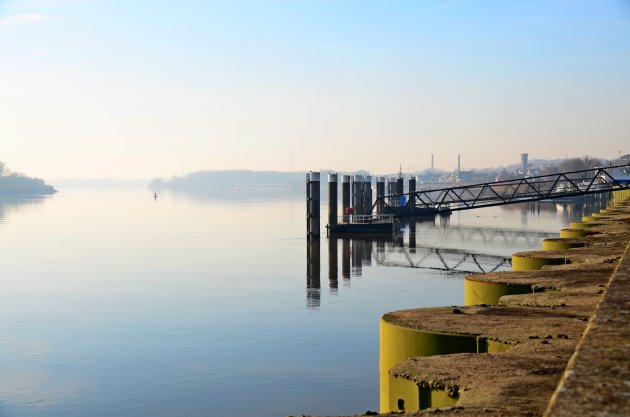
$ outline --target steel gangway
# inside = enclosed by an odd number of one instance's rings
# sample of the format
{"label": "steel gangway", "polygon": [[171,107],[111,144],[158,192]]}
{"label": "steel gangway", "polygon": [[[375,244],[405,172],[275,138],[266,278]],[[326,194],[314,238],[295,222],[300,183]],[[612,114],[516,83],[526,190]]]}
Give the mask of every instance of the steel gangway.
{"label": "steel gangway", "polygon": [[[410,212],[416,209],[422,209],[432,211],[436,214],[486,207],[594,194],[630,189],[630,164],[613,166],[519,178],[508,180],[468,185],[455,186],[443,188],[419,190],[411,193],[405,193],[376,198],[371,210],[384,207],[394,207],[399,209],[398,215],[404,215],[406,210]],[[398,203],[403,195],[405,199],[404,207]]]}

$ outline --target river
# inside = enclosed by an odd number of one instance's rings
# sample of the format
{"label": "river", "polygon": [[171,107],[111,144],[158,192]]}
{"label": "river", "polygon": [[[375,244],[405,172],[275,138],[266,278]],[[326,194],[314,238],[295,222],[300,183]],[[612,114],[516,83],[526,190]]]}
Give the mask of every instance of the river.
{"label": "river", "polygon": [[0,201],[0,417],[42,416],[205,416],[222,417],[357,413],[378,409],[378,322],[381,315],[394,309],[463,304],[463,279],[468,273],[510,269],[509,258],[514,251],[538,249],[542,238],[557,237],[560,229],[594,209],[579,202],[548,202],[456,212],[448,218],[404,224],[395,238],[375,240],[321,238],[319,244],[306,245],[304,195],[266,199],[260,193],[215,199],[165,193],[156,198],[143,188],[93,190],[69,187],[47,198]]}

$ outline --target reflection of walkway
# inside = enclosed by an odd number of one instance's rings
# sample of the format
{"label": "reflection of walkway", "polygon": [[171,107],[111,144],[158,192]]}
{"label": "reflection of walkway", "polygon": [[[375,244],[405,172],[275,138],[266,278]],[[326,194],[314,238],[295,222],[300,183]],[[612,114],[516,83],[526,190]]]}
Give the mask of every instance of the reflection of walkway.
{"label": "reflection of walkway", "polygon": [[472,253],[454,249],[425,247],[416,248],[400,247],[398,250],[379,253],[376,254],[376,263],[383,266],[400,267],[421,268],[454,272],[479,273],[493,272],[503,267],[511,267],[511,259],[500,256],[485,254]]}
{"label": "reflection of walkway", "polygon": [[[346,286],[350,286],[350,278],[362,276],[363,268],[374,265],[388,267],[413,268],[444,271],[450,273],[484,273],[511,268],[511,259],[496,255],[475,253],[456,249],[425,247],[415,247],[415,242],[412,246],[403,243],[402,239],[387,241],[383,240],[340,238],[328,238],[326,242],[328,249],[328,268],[329,288],[331,293],[336,293],[338,289],[339,267],[339,241],[341,241],[341,276]],[[321,299],[321,244],[319,239],[307,241],[307,276],[306,291],[308,308],[319,308]]]}
{"label": "reflection of walkway", "polygon": [[546,238],[557,237],[557,233],[553,233],[517,230],[501,228],[484,228],[465,226],[450,226],[443,229],[443,236],[447,238],[454,235],[461,241],[466,242],[473,241],[479,241],[484,244],[495,244],[499,243],[504,246],[513,247],[518,244],[523,243],[529,246],[534,246],[542,240]]}

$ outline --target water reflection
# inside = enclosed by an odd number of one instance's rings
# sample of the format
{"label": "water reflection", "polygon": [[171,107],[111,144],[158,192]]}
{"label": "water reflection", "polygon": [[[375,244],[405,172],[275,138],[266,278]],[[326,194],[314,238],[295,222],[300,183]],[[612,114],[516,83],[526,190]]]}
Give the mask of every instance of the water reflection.
{"label": "water reflection", "polygon": [[[495,271],[501,269],[508,269],[511,265],[509,257],[450,248],[418,245],[413,237],[416,233],[414,227],[415,223],[405,225],[404,232],[390,237],[376,236],[358,236],[339,238],[330,238],[328,243],[329,275],[332,289],[337,290],[338,246],[337,240],[342,242],[341,258],[342,268],[342,277],[349,282],[350,277],[362,277],[364,267],[381,266],[389,267],[430,269],[453,273],[459,272],[466,273]],[[313,272],[309,272],[309,277],[307,281],[309,288],[313,287]],[[310,249],[308,263],[313,264],[313,255],[320,256]],[[481,231],[484,235],[492,235],[492,231]],[[509,236],[509,232],[504,232],[503,237]],[[546,237],[552,234],[541,234]],[[542,235],[536,233],[536,238]],[[406,234],[410,239],[404,239]]]}
{"label": "water reflection", "polygon": [[328,241],[329,263],[329,288],[331,294],[336,294],[338,289],[338,238],[329,238]]}
{"label": "water reflection", "polygon": [[[13,201],[1,205],[3,261],[0,266],[2,341],[0,371],[13,388],[0,384],[0,415],[24,416],[43,415],[54,417],[163,415],[196,416],[211,410],[214,417],[351,414],[378,407],[378,382],[374,360],[378,355],[378,320],[385,312],[405,308],[462,304],[463,272],[443,272],[442,259],[449,269],[479,269],[471,257],[457,265],[464,253],[506,256],[516,250],[504,243],[506,238],[524,246],[529,239],[538,248],[540,235],[533,232],[526,239],[518,233],[520,212],[513,214],[499,208],[476,210],[429,223],[411,221],[396,238],[359,239],[354,237],[316,241],[306,249],[303,196],[281,200],[194,199],[165,192],[159,194],[157,205],[146,190],[68,190],[40,205],[43,199]],[[557,232],[562,226],[555,213],[543,215],[528,218],[530,229]],[[41,391],[42,382],[55,389]],[[362,280],[352,277],[360,269]],[[251,345],[256,345],[256,355],[251,355]],[[243,402],[244,391],[251,399]]]}
{"label": "water reflection", "polygon": [[[447,275],[456,274],[484,273],[511,269],[511,254],[516,251],[538,249],[543,239],[556,237],[562,225],[578,220],[583,216],[599,210],[606,206],[607,196],[536,202],[500,207],[491,212],[479,210],[477,216],[467,212],[468,221],[462,221],[459,215],[439,217],[435,219],[401,219],[399,231],[392,235],[371,235],[359,234],[328,238],[323,244],[327,246],[329,294],[337,294],[339,290],[339,262],[343,287],[350,287],[352,277],[363,277],[366,268],[379,267],[420,269],[443,272]],[[320,270],[321,257],[319,240],[308,241],[307,250],[307,308],[319,308],[321,299]],[[528,227],[538,228],[547,217],[555,219],[555,232],[529,230]],[[505,227],[506,212],[515,221],[510,224],[515,227]]]}
{"label": "water reflection", "polygon": [[0,199],[0,224],[4,224],[13,214],[29,210],[42,204],[50,196],[19,197],[21,196],[2,196]]}
{"label": "water reflection", "polygon": [[532,202],[501,206],[502,210],[508,212],[521,212],[521,224],[526,227],[531,214],[539,215],[541,213],[553,213],[560,214],[560,218],[567,223],[581,220],[581,217],[606,208],[611,197],[611,193],[604,193],[590,195]]}
{"label": "water reflection", "polygon": [[319,308],[321,301],[321,295],[320,291],[321,286],[320,281],[320,239],[308,239],[307,246],[307,308]]}

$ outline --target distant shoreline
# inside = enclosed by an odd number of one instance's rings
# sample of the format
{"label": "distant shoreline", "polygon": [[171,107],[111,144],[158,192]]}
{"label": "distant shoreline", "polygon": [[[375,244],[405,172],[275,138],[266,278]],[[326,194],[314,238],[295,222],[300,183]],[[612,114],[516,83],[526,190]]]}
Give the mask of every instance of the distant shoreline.
{"label": "distant shoreline", "polygon": [[43,180],[36,178],[32,178],[21,175],[11,174],[10,175],[0,176],[0,197],[5,196],[17,197],[18,196],[36,196],[53,195],[58,192],[53,186],[46,184]]}

